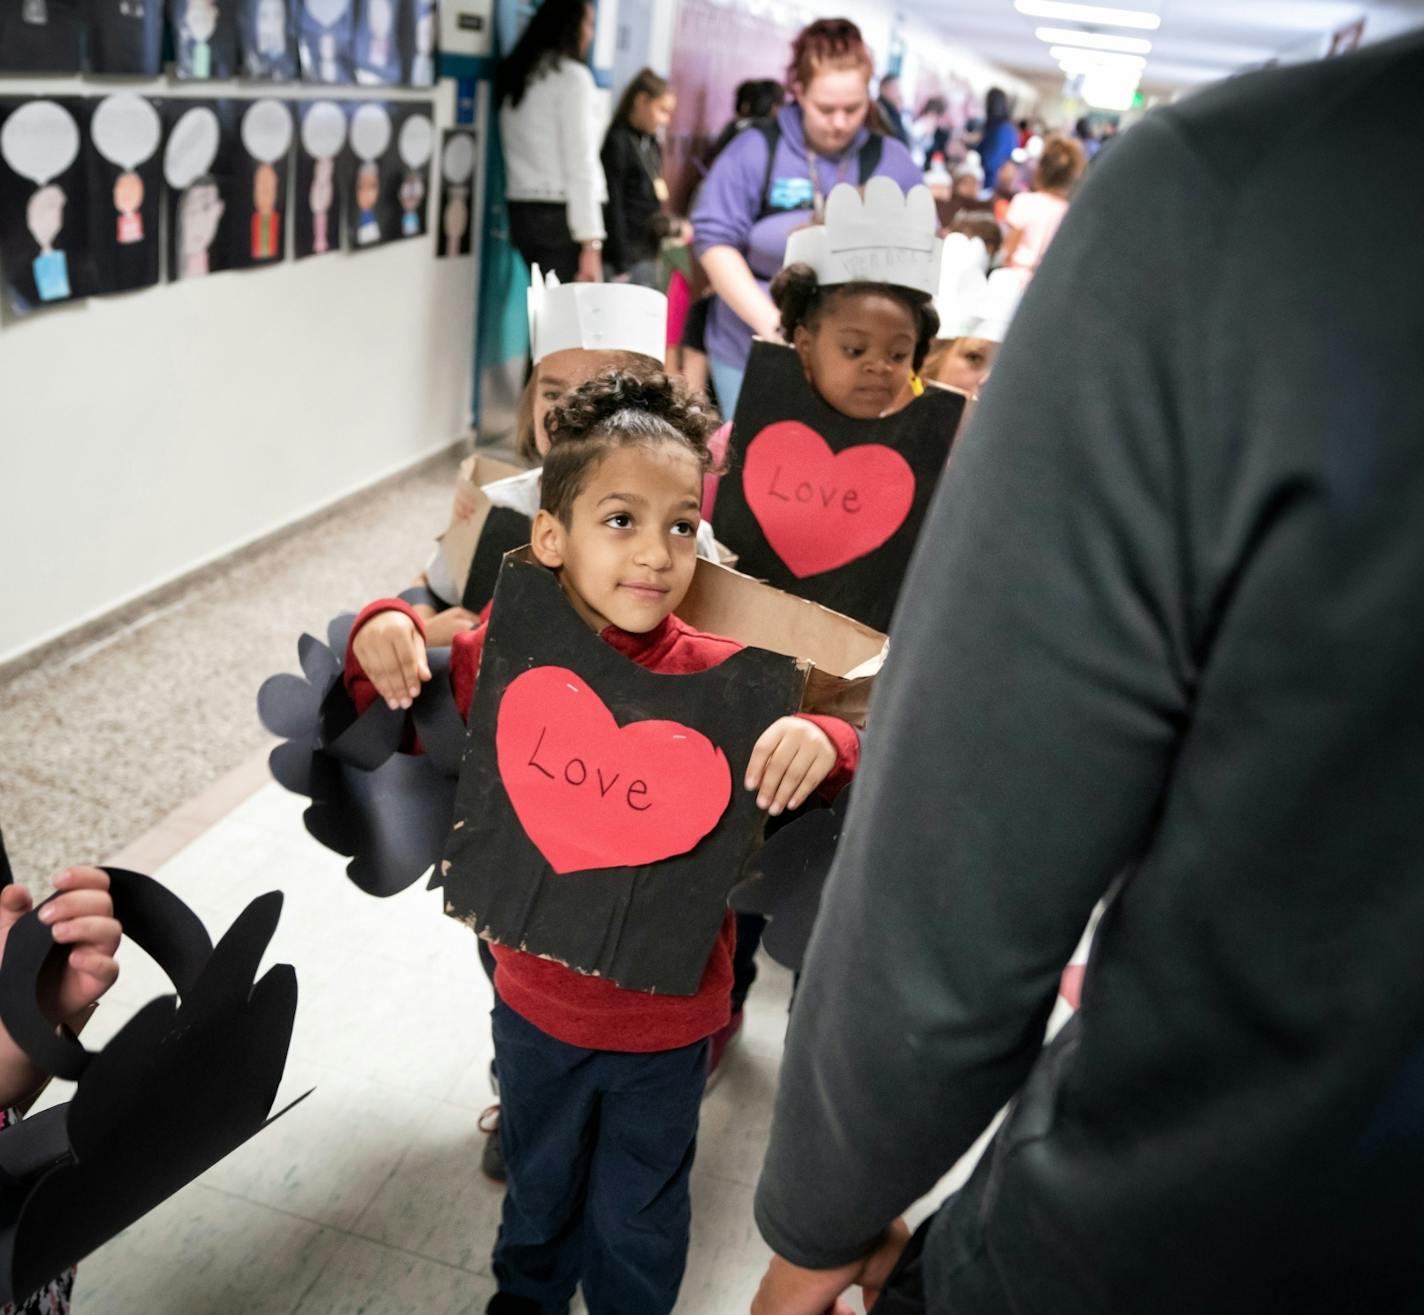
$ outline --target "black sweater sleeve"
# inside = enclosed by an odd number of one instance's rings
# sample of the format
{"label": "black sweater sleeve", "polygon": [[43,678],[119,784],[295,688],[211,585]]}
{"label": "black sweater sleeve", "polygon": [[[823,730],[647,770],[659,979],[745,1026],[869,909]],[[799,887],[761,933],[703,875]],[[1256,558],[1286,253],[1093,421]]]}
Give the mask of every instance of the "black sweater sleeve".
{"label": "black sweater sleeve", "polygon": [[1096,902],[1141,849],[1158,805],[1193,683],[1179,520],[1180,395],[1201,347],[1189,289],[1207,264],[1212,186],[1168,124],[1147,120],[1085,185],[1024,301],[985,398],[944,477],[894,617],[892,654],[873,709],[874,729],[794,1009],[755,1218],[769,1245],[796,1264],[827,1269],[868,1252],[884,1226],[937,1182],[1019,1087],[1040,1050],[1058,979]]}

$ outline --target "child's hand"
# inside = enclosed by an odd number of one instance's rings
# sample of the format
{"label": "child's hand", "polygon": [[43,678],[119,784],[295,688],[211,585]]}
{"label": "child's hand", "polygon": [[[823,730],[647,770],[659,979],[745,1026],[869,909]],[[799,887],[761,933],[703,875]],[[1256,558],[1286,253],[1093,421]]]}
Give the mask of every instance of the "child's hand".
{"label": "child's hand", "polygon": [[[47,1014],[55,1023],[72,1019],[97,1001],[115,983],[120,969],[115,959],[122,929],[114,917],[108,875],[96,867],[78,866],[58,873],[52,880],[58,894],[40,910],[40,920],[50,926],[55,942],[71,947],[48,997],[41,1000]],[[26,889],[13,884],[0,890],[0,956],[11,928],[32,909],[33,902]]]}
{"label": "child's hand", "polygon": [[455,634],[472,630],[481,624],[481,618],[476,614],[461,607],[454,607],[434,614],[426,622],[426,643],[431,649],[450,646]]}
{"label": "child's hand", "polygon": [[837,759],[837,749],[824,731],[813,722],[800,717],[788,716],[779,719],[761,735],[753,749],[745,780],[746,789],[758,791],[757,806],[778,817],[785,809],[799,807],[833,770]]}
{"label": "child's hand", "polygon": [[420,692],[422,682],[431,678],[426,656],[426,646],[414,622],[403,612],[393,609],[378,614],[365,623],[357,633],[353,646],[353,652],[378,693],[392,709],[409,708]]}

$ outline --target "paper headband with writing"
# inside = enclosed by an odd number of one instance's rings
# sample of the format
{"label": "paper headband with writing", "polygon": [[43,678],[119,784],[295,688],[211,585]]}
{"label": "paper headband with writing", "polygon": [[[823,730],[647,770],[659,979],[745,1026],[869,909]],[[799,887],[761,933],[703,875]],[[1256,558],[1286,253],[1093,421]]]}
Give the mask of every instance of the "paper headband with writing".
{"label": "paper headband with writing", "polygon": [[536,263],[533,268],[527,303],[532,353],[535,364],[555,352],[572,349],[633,352],[662,363],[666,353],[667,299],[660,292],[633,284],[583,283],[563,285],[552,271],[545,277]]}
{"label": "paper headband with writing", "polygon": [[828,285],[859,281],[889,284],[932,295],[938,290],[942,242],[937,237],[937,214],[929,189],[918,185],[905,194],[891,178],[871,177],[862,193],[848,183],[835,186],[826,202],[825,223],[794,232],[786,245],[785,264],[806,263],[816,272],[819,283]]}

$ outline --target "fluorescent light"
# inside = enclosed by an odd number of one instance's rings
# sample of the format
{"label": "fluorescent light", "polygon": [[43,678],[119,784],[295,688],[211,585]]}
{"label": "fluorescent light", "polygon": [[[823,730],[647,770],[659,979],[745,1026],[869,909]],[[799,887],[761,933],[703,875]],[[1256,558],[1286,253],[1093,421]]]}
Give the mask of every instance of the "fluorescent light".
{"label": "fluorescent light", "polygon": [[1147,62],[1144,56],[1118,54],[1110,52],[1100,52],[1061,46],[1050,47],[1050,55],[1063,67],[1083,70],[1112,69],[1132,70],[1137,71],[1145,68]]}
{"label": "fluorescent light", "polygon": [[1158,14],[1142,11],[1079,3],[1068,3],[1063,0],[1015,0],[1016,9],[1027,16],[1132,28],[1151,31],[1160,27],[1161,19]]}
{"label": "fluorescent light", "polygon": [[1079,91],[1083,100],[1092,107],[1107,110],[1124,111],[1132,108],[1138,85],[1137,80],[1125,81],[1114,75],[1105,76],[1089,72],[1083,76]]}
{"label": "fluorescent light", "polygon": [[1152,43],[1145,38],[1121,36],[1113,34],[1091,33],[1075,29],[1041,27],[1036,29],[1036,38],[1047,43],[1090,49],[1146,55],[1151,51]]}

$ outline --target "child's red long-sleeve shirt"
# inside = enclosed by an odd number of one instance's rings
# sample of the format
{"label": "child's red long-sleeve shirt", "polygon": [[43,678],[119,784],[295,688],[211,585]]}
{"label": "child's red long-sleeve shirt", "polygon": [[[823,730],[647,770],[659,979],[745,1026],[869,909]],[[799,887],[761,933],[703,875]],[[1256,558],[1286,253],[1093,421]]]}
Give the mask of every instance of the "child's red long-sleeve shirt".
{"label": "child's red long-sleeve shirt", "polygon": [[[636,1052],[662,1051],[692,1044],[722,1027],[729,1020],[735,921],[729,911],[695,995],[683,997],[626,990],[603,978],[582,974],[560,964],[500,944],[490,944],[497,963],[495,986],[504,1002],[538,1028],[565,1043],[588,1049]],[[744,646],[733,640],[699,632],[672,615],[649,633],[635,634],[609,626],[600,637],[643,668],[663,674],[690,674],[720,665]],[[454,636],[449,673],[458,709],[466,720],[473,700],[487,625]],[[352,629],[346,657],[345,682],[359,713],[379,696],[354,655],[354,640],[362,625],[384,610],[402,610],[424,634],[422,620],[401,600],[383,598],[363,610]],[[823,729],[837,749],[837,763],[819,791],[832,797],[849,782],[859,761],[860,741],[855,729],[839,718],[802,714]]]}

